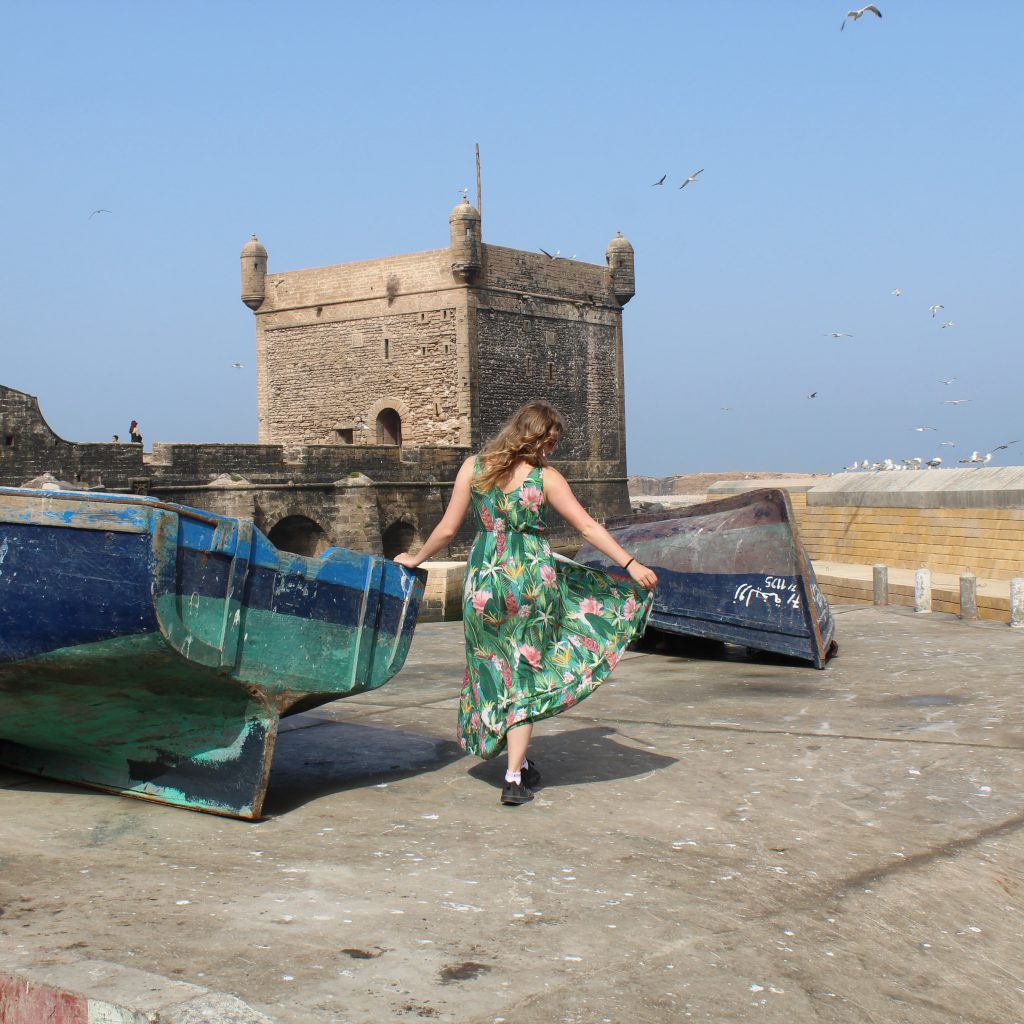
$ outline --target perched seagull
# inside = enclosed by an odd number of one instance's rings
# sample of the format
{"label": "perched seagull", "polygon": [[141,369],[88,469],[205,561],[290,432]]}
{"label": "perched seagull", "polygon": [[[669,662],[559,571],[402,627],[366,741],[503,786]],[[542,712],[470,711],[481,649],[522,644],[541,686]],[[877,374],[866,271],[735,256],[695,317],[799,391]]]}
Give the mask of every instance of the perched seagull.
{"label": "perched seagull", "polygon": [[903,464],[912,469],[920,469],[922,462],[921,456],[908,459],[904,459]]}
{"label": "perched seagull", "polygon": [[901,289],[899,288],[894,288],[891,292],[892,296],[899,297],[901,294]]}
{"label": "perched seagull", "polygon": [[853,337],[853,335],[849,333],[845,332],[831,332],[823,335],[834,339],[838,339],[844,337]]}
{"label": "perched seagull", "polygon": [[957,442],[947,441],[942,441],[939,446],[942,447],[942,446],[955,447]]}
{"label": "perched seagull", "polygon": [[984,464],[988,462],[992,459],[992,452],[988,453],[984,456],[981,456],[980,452],[974,450],[969,458],[958,460],[962,464]]}
{"label": "perched seagull", "polygon": [[92,211],[87,219],[92,219],[92,217],[98,214],[107,213],[112,213],[107,209],[100,208]]}
{"label": "perched seagull", "polygon": [[681,189],[686,187],[690,183],[694,182],[699,174],[703,173],[703,168],[696,171],[686,178],[679,187]]}
{"label": "perched seagull", "polygon": [[882,18],[880,10],[874,4],[869,4],[857,10],[848,11],[844,20],[841,24],[841,31],[845,28],[846,20],[850,19],[854,21],[858,20],[868,12],[874,13],[877,17]]}
{"label": "perched seagull", "polygon": [[239,362],[235,362],[231,364],[233,368],[240,369],[244,368],[244,364]]}
{"label": "perched seagull", "polygon": [[940,380],[937,382],[943,385],[950,385],[956,381],[956,378],[946,379]]}
{"label": "perched seagull", "polygon": [[936,431],[937,428],[930,426],[918,426],[912,429],[918,432],[932,431]]}
{"label": "perched seagull", "polygon": [[943,460],[939,457],[934,457],[926,462],[927,467],[931,469],[937,468],[941,465]]}
{"label": "perched seagull", "polygon": [[971,400],[960,399],[962,400],[945,400],[940,404],[948,404],[956,406],[970,402]]}
{"label": "perched seagull", "polygon": [[945,307],[941,304],[935,304],[929,307],[932,318],[936,318],[937,311]]}
{"label": "perched seagull", "polygon": [[817,397],[818,393],[819,392],[815,391],[805,396],[809,399],[813,399]]}
{"label": "perched seagull", "polygon": [[652,187],[662,186],[667,178],[667,174],[663,174],[659,180],[652,184],[651,188]]}
{"label": "perched seagull", "polygon": [[946,321],[941,324],[942,329],[956,327],[956,323],[951,320],[950,321]]}

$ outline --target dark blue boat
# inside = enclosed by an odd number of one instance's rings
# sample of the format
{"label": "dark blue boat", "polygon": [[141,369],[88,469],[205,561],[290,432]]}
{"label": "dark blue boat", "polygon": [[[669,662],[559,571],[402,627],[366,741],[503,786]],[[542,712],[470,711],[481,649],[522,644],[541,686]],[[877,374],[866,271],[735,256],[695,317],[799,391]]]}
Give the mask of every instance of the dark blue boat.
{"label": "dark blue boat", "polygon": [[[805,660],[822,669],[835,649],[835,624],[826,598],[817,586],[812,567],[800,540],[786,491],[765,489],[671,511],[652,512],[610,520],[606,525],[617,541],[640,561],[654,569],[659,578],[650,625],[667,632],[730,642]],[[586,546],[576,555],[576,561],[614,571],[614,565],[596,549]]]}
{"label": "dark blue boat", "polygon": [[425,577],[382,558],[333,548],[317,560],[278,551],[251,523],[142,497],[0,488],[0,763],[18,770],[211,812],[255,819],[261,812],[280,717],[382,685],[402,667],[412,637]]}

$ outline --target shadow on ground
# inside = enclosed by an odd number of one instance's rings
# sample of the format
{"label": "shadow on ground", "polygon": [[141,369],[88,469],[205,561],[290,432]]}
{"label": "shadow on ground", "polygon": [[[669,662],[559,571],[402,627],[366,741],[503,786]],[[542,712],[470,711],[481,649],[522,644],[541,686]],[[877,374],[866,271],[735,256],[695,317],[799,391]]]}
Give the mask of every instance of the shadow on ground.
{"label": "shadow on ground", "polygon": [[[535,759],[542,773],[544,787],[576,786],[635,777],[672,766],[678,759],[619,742],[619,731],[610,727],[596,726],[560,732],[556,735],[543,735],[544,723],[540,722],[529,750],[530,759]],[[491,761],[477,762],[467,773],[474,778],[498,786],[502,785],[506,763],[503,754]]]}
{"label": "shadow on ground", "polygon": [[303,716],[297,716],[279,733],[264,808],[264,817],[280,816],[326,795],[438,770],[464,756],[456,742],[400,729],[354,723],[340,723],[321,719],[303,720]]}

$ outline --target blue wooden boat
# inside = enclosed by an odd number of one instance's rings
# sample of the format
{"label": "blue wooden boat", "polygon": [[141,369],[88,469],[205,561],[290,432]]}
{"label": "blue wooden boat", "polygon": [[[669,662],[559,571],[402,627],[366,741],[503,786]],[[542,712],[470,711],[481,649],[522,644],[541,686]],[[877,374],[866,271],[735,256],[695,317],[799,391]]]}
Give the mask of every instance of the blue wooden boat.
{"label": "blue wooden boat", "polygon": [[402,667],[412,637],[425,577],[382,558],[333,548],[316,560],[279,551],[250,523],[144,497],[0,488],[0,764],[17,770],[199,810],[250,819],[260,816],[280,717],[381,686]]}
{"label": "blue wooden boat", "polygon": [[[649,625],[666,632],[729,642],[809,661],[821,669],[836,648],[834,622],[828,602],[817,585],[811,564],[801,543],[786,491],[777,489],[763,489],[675,510],[645,513],[612,519],[605,525],[620,544],[657,573],[659,579]],[[587,545],[576,555],[576,561],[614,571],[615,567],[597,550]]]}

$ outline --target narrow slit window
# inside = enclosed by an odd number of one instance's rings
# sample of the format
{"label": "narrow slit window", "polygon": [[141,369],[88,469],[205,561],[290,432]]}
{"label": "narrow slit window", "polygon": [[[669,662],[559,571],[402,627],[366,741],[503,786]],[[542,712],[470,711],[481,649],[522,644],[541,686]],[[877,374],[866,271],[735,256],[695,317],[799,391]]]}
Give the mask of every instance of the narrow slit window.
{"label": "narrow slit window", "polygon": [[554,375],[554,366],[553,362],[548,362],[548,381],[553,381]]}
{"label": "narrow slit window", "polygon": [[385,360],[389,360],[390,356],[390,343],[388,338],[384,338],[384,348],[383,355]]}
{"label": "narrow slit window", "polygon": [[440,402],[435,401],[434,405],[434,409],[435,417],[440,417]]}

